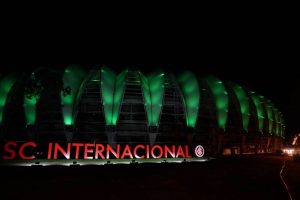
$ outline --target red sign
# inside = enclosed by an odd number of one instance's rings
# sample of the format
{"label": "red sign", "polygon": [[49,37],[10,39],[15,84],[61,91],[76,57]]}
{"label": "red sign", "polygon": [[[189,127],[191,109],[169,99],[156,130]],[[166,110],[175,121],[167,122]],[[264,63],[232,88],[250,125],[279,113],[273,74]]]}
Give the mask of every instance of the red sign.
{"label": "red sign", "polygon": [[37,146],[36,143],[32,142],[27,142],[22,144],[18,147],[17,143],[13,141],[9,141],[11,142],[7,142],[4,146],[4,152],[7,154],[3,155],[3,159],[15,159],[17,156],[21,158],[21,159],[28,160],[33,159],[36,157],[33,155],[26,156],[24,153],[25,149],[31,147],[35,148]]}
{"label": "red sign", "polygon": [[[68,143],[64,144],[56,143],[48,143],[47,149],[44,154],[47,155],[46,159],[90,159],[123,159],[127,158],[132,159],[138,159],[161,158],[191,158],[192,156],[189,151],[189,145],[155,145],[153,146],[141,144],[131,147],[128,145],[124,145],[116,144],[115,149],[110,145],[87,143]],[[8,141],[4,146],[2,159],[14,159],[18,158],[26,160],[36,158],[34,151],[37,146],[36,142],[27,142],[22,144],[18,144],[13,141]],[[199,144],[195,149],[194,153],[198,157],[202,157],[204,154],[204,148]]]}

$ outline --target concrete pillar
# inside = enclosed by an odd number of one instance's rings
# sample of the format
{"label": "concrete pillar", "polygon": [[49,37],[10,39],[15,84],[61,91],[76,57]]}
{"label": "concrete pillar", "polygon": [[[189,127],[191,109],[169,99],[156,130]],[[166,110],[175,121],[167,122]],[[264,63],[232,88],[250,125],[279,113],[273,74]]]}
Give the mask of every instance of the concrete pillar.
{"label": "concrete pillar", "polygon": [[193,143],[193,139],[195,134],[194,133],[194,129],[192,128],[188,128],[186,131],[186,139],[188,144],[192,144]]}
{"label": "concrete pillar", "polygon": [[240,150],[240,154],[244,154],[242,153],[246,152],[246,136],[244,135],[242,135],[241,138]]}
{"label": "concrete pillar", "polygon": [[36,140],[36,136],[37,138],[35,131],[35,126],[31,125],[27,125],[26,129],[28,140]]}
{"label": "concrete pillar", "polygon": [[74,129],[74,125],[69,125],[71,126],[65,126],[65,134],[66,140],[67,142],[71,142],[73,139]]}
{"label": "concrete pillar", "polygon": [[148,133],[149,140],[150,146],[153,146],[155,144],[157,135],[159,134],[157,133]]}
{"label": "concrete pillar", "polygon": [[114,148],[116,148],[116,135],[115,126],[106,126],[105,135],[106,133],[108,143]]}
{"label": "concrete pillar", "polygon": [[222,153],[223,149],[223,142],[224,136],[222,135],[218,135],[217,138],[217,154],[221,155],[223,152]]}
{"label": "concrete pillar", "polygon": [[107,137],[108,141],[109,144],[114,148],[116,148],[116,133],[114,132],[106,132]]}
{"label": "concrete pillar", "polygon": [[271,142],[271,137],[268,137],[267,140],[267,152],[270,153],[271,153],[271,148],[270,150]]}

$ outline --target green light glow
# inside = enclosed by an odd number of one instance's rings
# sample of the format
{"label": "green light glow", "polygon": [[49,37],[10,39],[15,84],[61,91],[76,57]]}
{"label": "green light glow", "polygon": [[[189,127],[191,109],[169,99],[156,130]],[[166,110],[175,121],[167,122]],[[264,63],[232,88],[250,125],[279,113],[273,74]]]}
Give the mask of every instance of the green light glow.
{"label": "green light glow", "polygon": [[25,95],[24,98],[24,103],[25,117],[27,125],[34,125],[36,120],[36,104],[39,99],[40,98],[35,96],[29,97]]}
{"label": "green light glow", "polygon": [[36,109],[36,105],[40,98],[41,93],[43,89],[43,87],[40,80],[36,77],[36,72],[41,68],[38,68],[32,73],[25,84],[24,97],[24,102],[23,107],[24,105],[24,111],[26,123],[28,125],[34,125],[36,121],[36,113],[37,113]]}
{"label": "green light glow", "polygon": [[126,80],[127,74],[128,71],[126,70],[117,75],[114,72],[107,68],[103,68],[101,71],[101,91],[103,104],[104,108],[104,112],[106,123],[106,125],[116,125],[119,117],[120,109],[121,104],[125,87]]}
{"label": "green light glow", "polygon": [[278,129],[279,136],[282,136],[282,123],[281,119],[282,121],[281,116],[281,114],[278,110],[278,118],[279,122],[278,120],[279,124],[278,122],[279,129],[278,127],[279,131]]}
{"label": "green light glow", "polygon": [[237,84],[232,82],[229,82],[229,84],[233,90],[239,102],[240,110],[242,118],[243,129],[246,131],[248,131],[249,125],[250,116],[249,109],[249,100],[247,95],[243,88]]}
{"label": "green light glow", "polygon": [[218,124],[219,128],[225,129],[226,124],[228,116],[228,104],[229,100],[228,99],[228,95],[226,90],[222,82],[222,81],[217,78],[212,76],[209,76],[205,78],[205,80],[209,87],[212,92],[213,96],[214,96],[216,109],[217,115]]}
{"label": "green light glow", "polygon": [[258,121],[258,125],[259,131],[261,131],[262,133],[264,122],[264,113],[262,103],[259,97],[255,92],[251,91],[250,94],[252,100],[256,108],[256,112]]}
{"label": "green light glow", "polygon": [[279,116],[280,122],[280,136],[283,137],[284,137],[284,130],[285,132],[284,127],[284,123],[283,116],[280,112],[280,118]]}
{"label": "green light glow", "polygon": [[275,132],[277,136],[280,136],[280,122],[279,119],[280,121],[279,117],[279,113],[278,109],[276,109],[273,105],[273,109],[275,117]]}
{"label": "green light glow", "polygon": [[6,104],[9,92],[11,91],[11,89],[16,81],[16,78],[12,75],[8,75],[4,77],[0,80],[0,125],[2,122],[3,118],[3,114]]}
{"label": "green light glow", "polygon": [[265,100],[264,103],[265,107],[267,111],[267,117],[266,115],[268,122],[269,125],[268,130],[269,134],[271,134],[272,135],[274,131],[273,129],[274,119],[273,109],[271,104],[270,103],[270,102]]}
{"label": "green light glow", "polygon": [[63,106],[63,114],[64,124],[67,125],[73,125],[75,120],[74,117],[74,113],[73,111],[75,102],[79,93],[79,91],[80,87],[84,80],[87,74],[87,72],[76,65],[69,65],[64,72],[63,77],[64,88],[62,92],[61,93],[61,102]]}
{"label": "green light glow", "polygon": [[180,74],[177,79],[178,79],[179,86],[181,90],[183,96],[183,100],[185,111],[185,115],[187,127],[195,127],[197,122],[200,100],[200,95],[199,84],[197,79],[193,73],[187,71]]}
{"label": "green light glow", "polygon": [[158,126],[159,122],[159,120],[162,108],[164,93],[164,74],[160,72],[156,72],[146,77],[146,76],[139,72],[140,76],[141,83],[143,94],[145,107],[147,114],[148,126]]}

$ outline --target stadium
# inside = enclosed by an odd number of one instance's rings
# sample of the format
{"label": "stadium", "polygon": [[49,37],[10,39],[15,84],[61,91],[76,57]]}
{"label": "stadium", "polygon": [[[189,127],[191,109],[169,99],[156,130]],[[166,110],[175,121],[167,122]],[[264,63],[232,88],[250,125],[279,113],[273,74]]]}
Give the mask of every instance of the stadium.
{"label": "stadium", "polygon": [[77,65],[70,65],[64,70],[56,70],[48,68],[38,68],[29,74],[25,73],[4,75],[0,76],[0,135],[1,141],[35,141],[42,145],[50,141],[69,142],[89,142],[114,145],[119,144],[133,145],[142,144],[151,146],[158,144],[196,145],[201,144],[205,149],[207,155],[237,154],[248,153],[270,153],[281,149],[285,128],[282,114],[269,99],[254,91],[231,81],[223,80],[213,76],[199,76],[189,71],[185,71],[179,74],[167,73],[160,71],[147,74],[137,69],[125,69],[119,73],[107,67],[95,67],[89,70]]}

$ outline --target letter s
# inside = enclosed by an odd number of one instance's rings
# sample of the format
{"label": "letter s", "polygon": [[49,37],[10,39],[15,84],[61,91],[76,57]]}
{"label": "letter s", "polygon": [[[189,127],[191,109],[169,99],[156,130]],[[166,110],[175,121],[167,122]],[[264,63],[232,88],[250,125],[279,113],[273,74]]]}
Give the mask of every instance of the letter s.
{"label": "letter s", "polygon": [[11,146],[16,147],[17,145],[17,143],[13,141],[10,141],[6,143],[4,147],[4,151],[10,154],[11,155],[5,155],[4,154],[3,159],[7,159],[10,160],[15,158],[16,156],[16,152],[12,149],[8,148]]}

